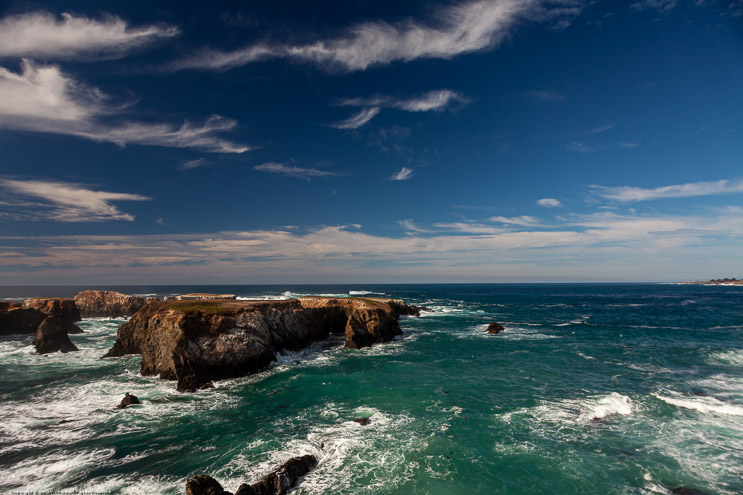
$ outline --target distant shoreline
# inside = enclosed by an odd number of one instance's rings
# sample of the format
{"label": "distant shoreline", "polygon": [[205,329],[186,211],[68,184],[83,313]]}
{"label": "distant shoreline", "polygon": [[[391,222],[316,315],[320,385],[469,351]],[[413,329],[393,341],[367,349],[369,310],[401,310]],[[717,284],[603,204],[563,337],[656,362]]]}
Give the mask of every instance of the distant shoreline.
{"label": "distant shoreline", "polygon": [[734,278],[730,279],[716,279],[705,281],[693,281],[677,282],[677,284],[684,285],[712,285],[735,286],[743,286],[743,280],[739,280]]}

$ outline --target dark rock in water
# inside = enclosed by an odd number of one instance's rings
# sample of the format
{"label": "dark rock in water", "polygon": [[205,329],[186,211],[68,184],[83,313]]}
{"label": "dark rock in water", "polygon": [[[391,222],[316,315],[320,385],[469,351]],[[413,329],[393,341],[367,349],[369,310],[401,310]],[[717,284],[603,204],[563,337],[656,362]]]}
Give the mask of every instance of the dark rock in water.
{"label": "dark rock in water", "polygon": [[366,426],[370,424],[371,423],[371,419],[369,417],[366,417],[362,418],[354,419],[353,421],[363,426]]}
{"label": "dark rock in water", "polygon": [[81,291],[75,296],[74,300],[83,317],[109,317],[114,318],[131,316],[145,305],[145,299],[141,296],[136,296],[128,295],[113,291],[95,290]]}
{"label": "dark rock in water", "polygon": [[403,300],[307,297],[301,299],[281,301],[161,301],[147,304],[127,322],[119,327],[115,344],[103,357],[114,357],[138,353],[142,355],[141,371],[143,375],[158,375],[164,379],[177,380],[177,390],[194,392],[214,380],[247,375],[266,367],[280,350],[299,350],[314,342],[327,338],[330,333],[345,333],[346,347],[357,348],[391,340],[402,333],[397,320],[399,311],[407,311]]}
{"label": "dark rock in water", "polygon": [[705,493],[695,489],[693,489],[682,487],[677,487],[672,490],[672,493],[676,495],[706,495]]}
{"label": "dark rock in water", "polygon": [[491,322],[485,331],[489,334],[498,334],[504,331],[505,327],[496,322]]}
{"label": "dark rock in water", "polygon": [[67,327],[69,323],[59,316],[47,316],[39,325],[36,331],[34,341],[34,345],[39,354],[45,354],[60,351],[64,353],[72,351],[77,351],[78,349],[70,340],[67,333]]}
{"label": "dark rock in water", "polygon": [[117,408],[121,409],[125,408],[130,405],[135,404],[141,404],[137,396],[131,395],[127,392]]}
{"label": "dark rock in water", "polygon": [[19,303],[5,303],[0,306],[0,335],[27,334],[31,334],[35,333],[40,323],[48,316],[37,309],[23,309]]}
{"label": "dark rock in water", "polygon": [[218,482],[210,476],[201,474],[202,475],[196,475],[189,478],[186,484],[186,495],[233,495],[229,492],[226,492]]}
{"label": "dark rock in water", "polygon": [[26,309],[36,309],[48,315],[60,316],[66,321],[73,323],[81,320],[80,312],[73,298],[31,298],[24,301],[23,306]]}
{"label": "dark rock in water", "polygon": [[306,474],[314,468],[317,464],[317,457],[310,455],[296,457],[291,459],[259,481],[251,485],[243,484],[239,487],[235,495],[284,495],[296,483],[298,479]]}

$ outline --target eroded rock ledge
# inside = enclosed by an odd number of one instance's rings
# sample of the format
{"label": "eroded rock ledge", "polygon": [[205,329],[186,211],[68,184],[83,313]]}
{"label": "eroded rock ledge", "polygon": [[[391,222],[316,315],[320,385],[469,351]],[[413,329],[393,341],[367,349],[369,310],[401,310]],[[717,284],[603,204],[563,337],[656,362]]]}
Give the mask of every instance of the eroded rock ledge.
{"label": "eroded rock ledge", "polygon": [[119,327],[115,344],[104,357],[112,357],[134,354],[142,354],[141,374],[146,375],[159,375],[162,379],[176,380],[179,391],[194,391],[209,385],[213,380],[247,375],[267,366],[280,350],[299,350],[315,341],[325,339],[331,333],[345,333],[346,347],[359,348],[391,340],[402,333],[397,322],[401,315],[419,315],[419,309],[400,300],[378,299],[306,297],[294,300],[278,301],[153,301],[144,306],[126,323]]}

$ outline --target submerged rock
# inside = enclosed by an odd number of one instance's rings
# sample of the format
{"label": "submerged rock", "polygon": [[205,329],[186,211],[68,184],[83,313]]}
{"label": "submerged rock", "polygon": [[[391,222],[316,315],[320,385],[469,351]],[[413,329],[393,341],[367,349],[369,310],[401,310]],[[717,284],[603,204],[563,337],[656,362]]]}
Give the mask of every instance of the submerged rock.
{"label": "submerged rock", "polygon": [[681,487],[677,487],[672,490],[672,494],[679,495],[706,495],[705,493],[698,490],[689,488]]}
{"label": "submerged rock", "polygon": [[36,331],[34,341],[34,346],[39,354],[45,354],[60,351],[64,353],[79,350],[70,340],[67,333],[67,329],[70,323],[65,321],[62,317],[52,315],[46,317],[39,325]]}
{"label": "submerged rock", "polygon": [[29,298],[24,301],[23,307],[27,309],[36,309],[48,315],[60,316],[66,321],[73,323],[81,320],[80,312],[73,298]]}
{"label": "submerged rock", "polygon": [[289,489],[294,486],[298,479],[303,476],[316,467],[318,461],[316,457],[311,455],[304,455],[304,456],[292,458],[281,466],[257,482],[251,485],[244,484],[239,487],[234,495],[285,495]]}
{"label": "submerged rock", "polygon": [[131,316],[145,305],[145,299],[141,296],[135,296],[123,294],[115,291],[95,290],[87,290],[77,294],[74,299],[75,303],[79,309],[82,317],[111,317],[111,318]]}
{"label": "submerged rock", "polygon": [[353,421],[363,426],[366,426],[370,424],[371,423],[371,419],[368,417],[363,417],[365,418],[360,418],[352,420]]}
{"label": "submerged rock", "polygon": [[[142,355],[141,371],[143,375],[159,375],[162,379],[178,380],[177,387],[179,391],[196,391],[213,380],[247,375],[267,366],[279,351],[300,349],[333,333],[345,333],[347,347],[356,348],[390,340],[402,333],[397,322],[398,314],[385,300],[318,298],[314,297],[283,301],[164,301],[148,304],[118,329],[116,342],[104,357],[113,357],[138,353]],[[399,307],[404,309],[404,302],[396,301]]]}
{"label": "submerged rock", "polygon": [[504,331],[505,327],[500,324],[496,322],[491,322],[485,331],[489,334],[498,334]]}
{"label": "submerged rock", "polygon": [[127,392],[124,397],[120,403],[117,407],[119,409],[123,409],[130,405],[137,404],[141,404],[137,396],[131,395]]}
{"label": "submerged rock", "polygon": [[196,475],[189,478],[186,484],[186,495],[233,495],[229,492],[226,492],[218,482],[210,476],[201,474],[202,475]]}

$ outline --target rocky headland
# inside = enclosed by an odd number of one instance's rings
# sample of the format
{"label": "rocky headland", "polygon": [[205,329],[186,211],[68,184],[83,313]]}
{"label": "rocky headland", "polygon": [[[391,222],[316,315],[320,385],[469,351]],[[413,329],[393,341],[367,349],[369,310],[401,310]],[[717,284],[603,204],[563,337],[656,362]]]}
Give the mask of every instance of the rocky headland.
{"label": "rocky headland", "polygon": [[193,301],[153,301],[143,307],[127,322],[119,327],[115,344],[104,357],[114,357],[132,354],[142,354],[141,371],[142,375],[159,375],[162,379],[176,380],[179,391],[194,391],[208,386],[214,380],[247,375],[267,366],[281,350],[298,350],[333,333],[344,334],[346,347],[359,348],[391,340],[402,333],[397,322],[401,315],[418,315],[420,310],[399,300],[381,299],[305,297],[296,300],[272,301],[201,300]]}
{"label": "rocky headland", "polygon": [[60,351],[66,352],[79,350],[70,340],[67,334],[82,333],[82,330],[72,322],[80,320],[73,301],[66,299],[45,299],[29,299],[22,304],[14,302],[0,302],[0,335],[34,335],[33,343],[38,353],[43,354]]}

